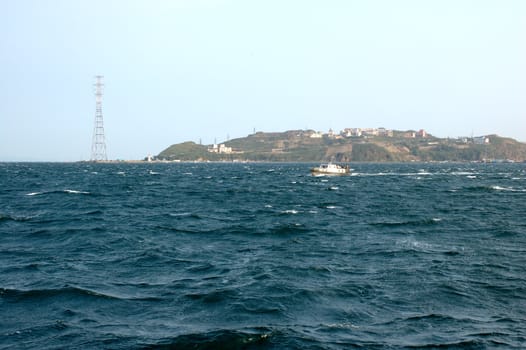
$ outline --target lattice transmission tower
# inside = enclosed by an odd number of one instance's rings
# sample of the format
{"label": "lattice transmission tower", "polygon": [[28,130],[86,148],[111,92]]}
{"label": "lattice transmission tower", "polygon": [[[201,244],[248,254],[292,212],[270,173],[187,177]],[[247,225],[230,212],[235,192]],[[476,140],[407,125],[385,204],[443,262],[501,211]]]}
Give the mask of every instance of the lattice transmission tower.
{"label": "lattice transmission tower", "polygon": [[104,128],[103,124],[102,103],[103,88],[104,84],[102,82],[103,76],[97,74],[96,78],[95,89],[96,104],[93,137],[92,142],[91,161],[107,161],[106,146]]}

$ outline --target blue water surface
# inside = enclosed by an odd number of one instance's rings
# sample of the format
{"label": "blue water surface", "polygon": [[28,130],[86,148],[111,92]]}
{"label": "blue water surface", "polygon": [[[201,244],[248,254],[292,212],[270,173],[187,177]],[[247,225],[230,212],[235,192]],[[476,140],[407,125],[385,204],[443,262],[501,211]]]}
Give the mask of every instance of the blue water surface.
{"label": "blue water surface", "polygon": [[0,163],[0,348],[172,349],[412,349],[417,348],[526,349],[526,165],[518,164],[354,164],[351,176],[315,177],[308,172],[312,164],[242,164],[204,163],[136,164],[94,164]]}

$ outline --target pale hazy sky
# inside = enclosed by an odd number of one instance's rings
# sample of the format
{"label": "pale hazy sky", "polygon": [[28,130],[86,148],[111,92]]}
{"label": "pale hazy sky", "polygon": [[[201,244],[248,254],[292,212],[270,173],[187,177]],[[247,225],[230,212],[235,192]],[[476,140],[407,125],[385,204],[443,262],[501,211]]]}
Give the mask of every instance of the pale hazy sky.
{"label": "pale hazy sky", "polygon": [[457,0],[360,0],[323,1],[293,0],[171,0],[0,0],[0,160],[72,161],[89,159],[95,110],[94,75],[105,75],[103,110],[109,159],[135,159],[158,153],[171,144],[189,140],[206,144],[247,135],[254,131],[282,131],[293,129],[339,130],[346,127],[383,127],[395,129],[425,129],[436,136],[453,137],[495,133],[526,141],[526,0],[469,1]]}

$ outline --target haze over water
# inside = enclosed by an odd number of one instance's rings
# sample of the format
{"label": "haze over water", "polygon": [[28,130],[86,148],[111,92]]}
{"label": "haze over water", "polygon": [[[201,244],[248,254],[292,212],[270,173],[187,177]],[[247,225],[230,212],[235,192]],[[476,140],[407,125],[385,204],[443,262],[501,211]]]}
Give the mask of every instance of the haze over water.
{"label": "haze over water", "polygon": [[523,164],[354,164],[352,176],[314,177],[309,174],[309,164],[96,164],[0,163],[0,348],[65,348],[122,349],[162,348],[189,349],[345,349],[357,347],[379,349],[434,348],[486,349],[523,349],[526,345],[526,209],[526,171]]}

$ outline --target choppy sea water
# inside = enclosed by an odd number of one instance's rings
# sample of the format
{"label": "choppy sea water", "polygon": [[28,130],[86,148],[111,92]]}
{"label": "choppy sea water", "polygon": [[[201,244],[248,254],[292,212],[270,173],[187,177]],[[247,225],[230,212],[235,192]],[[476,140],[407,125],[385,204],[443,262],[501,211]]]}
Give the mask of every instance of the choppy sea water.
{"label": "choppy sea water", "polygon": [[404,349],[408,348],[517,349],[526,348],[526,164],[354,164],[352,176],[312,177],[307,164],[62,164],[0,163],[0,348],[187,349]]}

